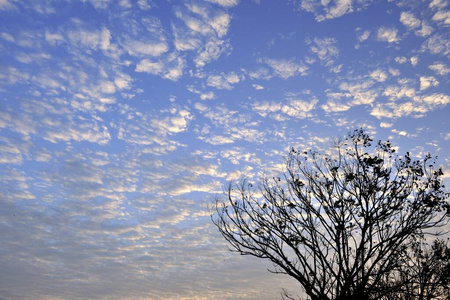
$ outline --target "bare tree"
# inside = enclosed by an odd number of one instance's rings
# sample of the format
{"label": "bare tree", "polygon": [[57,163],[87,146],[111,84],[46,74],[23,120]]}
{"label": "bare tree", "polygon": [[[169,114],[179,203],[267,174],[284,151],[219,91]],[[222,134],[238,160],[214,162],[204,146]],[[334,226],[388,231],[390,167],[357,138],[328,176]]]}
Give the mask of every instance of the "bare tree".
{"label": "bare tree", "polygon": [[335,153],[321,154],[313,151],[299,152],[293,148],[286,158],[286,172],[283,178],[263,179],[258,189],[246,180],[237,186],[230,184],[227,190],[227,202],[216,201],[216,212],[211,218],[233,250],[243,255],[250,255],[271,260],[275,266],[271,272],[290,275],[298,281],[310,299],[381,299],[389,293],[395,292],[399,287],[393,284],[380,291],[380,287],[395,270],[400,270],[414,238],[437,229],[448,223],[450,214],[449,196],[441,182],[442,170],[436,167],[433,159],[429,154],[421,160],[413,160],[408,152],[403,156],[397,156],[390,142],[378,142],[374,148],[371,144],[372,139],[362,130],[356,130],[334,146]]}

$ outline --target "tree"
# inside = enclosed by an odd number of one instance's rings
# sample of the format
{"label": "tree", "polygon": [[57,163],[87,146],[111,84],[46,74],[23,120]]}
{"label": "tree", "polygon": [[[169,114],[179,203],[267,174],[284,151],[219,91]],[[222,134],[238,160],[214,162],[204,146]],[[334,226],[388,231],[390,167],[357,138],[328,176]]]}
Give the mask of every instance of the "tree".
{"label": "tree", "polygon": [[416,299],[420,300],[431,299],[450,299],[450,248],[446,242],[441,239],[437,239],[432,242],[431,248],[424,240],[419,240],[412,243],[407,258],[399,269],[392,272],[382,284],[383,288],[395,286],[397,287],[394,292],[387,295],[383,299],[390,300],[411,300]]}
{"label": "tree", "polygon": [[323,154],[313,151],[300,152],[292,148],[286,159],[286,172],[283,177],[262,180],[261,185],[256,188],[246,180],[237,185],[230,184],[227,189],[225,202],[216,201],[216,210],[212,217],[213,222],[230,245],[230,250],[240,253],[270,260],[275,265],[271,272],[290,275],[298,281],[310,299],[381,299],[400,290],[399,284],[387,284],[392,276],[400,274],[415,239],[422,237],[425,233],[442,234],[442,232],[431,232],[447,224],[450,216],[449,194],[444,192],[442,181],[443,171],[435,166],[435,161],[429,154],[420,160],[414,160],[408,152],[403,156],[398,156],[390,142],[379,141],[375,147],[371,145],[372,139],[361,129],[348,134],[344,140],[335,144],[334,152]]}

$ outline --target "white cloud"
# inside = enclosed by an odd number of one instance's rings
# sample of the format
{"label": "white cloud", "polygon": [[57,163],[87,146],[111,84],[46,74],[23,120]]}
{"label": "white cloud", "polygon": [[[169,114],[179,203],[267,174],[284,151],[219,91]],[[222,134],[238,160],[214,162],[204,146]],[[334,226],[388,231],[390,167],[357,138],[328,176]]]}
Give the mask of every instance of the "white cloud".
{"label": "white cloud", "polygon": [[185,131],[187,127],[188,122],[193,118],[189,111],[181,109],[176,111],[176,109],[171,112],[172,116],[161,119],[156,119],[152,120],[153,125],[155,128],[159,128],[169,133],[177,133]]}
{"label": "white cloud", "polygon": [[128,54],[139,57],[144,56],[149,56],[158,57],[167,52],[169,48],[166,42],[162,41],[158,41],[156,42],[152,41],[136,40],[129,39],[124,42],[123,46],[128,53]]}
{"label": "white cloud", "polygon": [[306,101],[298,99],[290,99],[287,104],[282,106],[281,108],[281,112],[291,117],[303,119],[302,118],[312,117],[311,111],[315,109],[318,102],[318,99],[314,99],[310,101]]}
{"label": "white cloud", "polygon": [[176,150],[183,145],[170,137],[173,135],[186,131],[189,123],[194,117],[188,109],[172,107],[170,110],[150,111],[145,114],[139,112],[126,105],[122,105],[122,110],[121,114],[125,116],[117,125],[118,134],[117,138],[133,145],[147,145],[146,151],[159,156]]}
{"label": "white cloud", "polygon": [[421,76],[420,79],[420,90],[424,90],[432,86],[436,86],[440,83],[432,76]]}
{"label": "white cloud", "polygon": [[[196,102],[194,105],[195,109],[199,110],[201,112],[206,112],[208,110],[208,106],[206,106],[206,105],[202,103]],[[209,130],[207,126],[204,126],[202,130],[208,131],[208,132],[204,132],[206,133],[210,133],[209,132]]]}
{"label": "white cloud", "polygon": [[152,0],[138,0],[137,5],[138,3],[139,8],[143,10],[148,10],[155,6],[155,5]]}
{"label": "white cloud", "polygon": [[12,3],[19,1],[17,0],[0,0],[0,10],[6,10],[15,8],[14,4]]}
{"label": "white cloud", "polygon": [[365,30],[365,31],[358,35],[358,41],[361,42],[365,41],[369,38],[370,34],[370,31],[369,30]]}
{"label": "white cloud", "polygon": [[260,115],[264,117],[269,116],[276,119],[280,113],[281,114],[286,115],[282,118],[291,117],[300,119],[313,117],[313,114],[311,112],[317,108],[318,99],[313,99],[309,101],[300,99],[295,95],[287,95],[286,101],[282,102],[269,101],[257,102],[252,103],[252,109]]}
{"label": "white cloud", "polygon": [[265,117],[270,113],[272,113],[280,111],[282,106],[281,102],[274,102],[265,101],[261,102],[256,102],[252,104],[252,109],[262,116]]}
{"label": "white cloud", "polygon": [[413,29],[418,27],[421,25],[421,21],[414,16],[415,15],[410,12],[402,12],[400,16],[400,21],[402,24],[410,29]]}
{"label": "white cloud", "polygon": [[215,95],[212,91],[208,91],[210,92],[202,93],[200,95],[200,99],[203,100],[210,100],[215,99]]}
{"label": "white cloud", "polygon": [[52,45],[56,45],[62,43],[64,40],[64,38],[62,34],[58,32],[52,33],[47,30],[45,32],[45,39],[48,43]]}
{"label": "white cloud", "polygon": [[116,89],[116,87],[113,82],[105,80],[99,82],[99,87],[102,93],[110,94],[115,93]]}
{"label": "white cloud", "polygon": [[130,0],[120,0],[119,5],[123,7],[124,8],[131,8],[132,6],[130,2]]}
{"label": "white cloud", "polygon": [[225,7],[231,7],[237,5],[239,2],[239,0],[205,0],[209,2],[218,4]]}
{"label": "white cloud", "polygon": [[273,69],[275,75],[284,79],[287,79],[291,77],[300,75],[303,76],[307,74],[308,67],[302,63],[296,63],[293,59],[289,60],[279,59],[266,59],[263,61]]}
{"label": "white cloud", "polygon": [[447,56],[450,55],[450,40],[444,36],[443,36],[439,34],[436,34],[428,38],[422,46],[422,50],[428,50],[430,53],[435,54],[439,54]]}
{"label": "white cloud", "polygon": [[26,54],[22,52],[18,53],[17,52],[16,58],[19,62],[24,63],[35,63],[44,60],[48,60],[52,58],[49,54],[44,53],[40,53]]}
{"label": "white cloud", "polygon": [[114,81],[114,85],[115,83],[116,87],[120,89],[120,90],[127,89],[131,88],[131,85],[132,79],[130,75],[122,73],[118,73],[115,78]]}
{"label": "white cloud", "polygon": [[1,38],[7,41],[11,42],[15,42],[15,38],[10,34],[6,32],[1,32],[0,35]]}
{"label": "white cloud", "polygon": [[450,11],[439,11],[435,13],[432,18],[433,21],[442,23],[446,25],[450,25]]}
{"label": "white cloud", "polygon": [[177,57],[174,53],[165,57],[164,60],[160,60],[156,61],[148,59],[143,59],[136,65],[135,72],[144,72],[149,74],[158,75],[164,78],[169,80],[176,81],[183,75],[183,71],[186,65],[185,61],[181,57]]}
{"label": "white cloud", "polygon": [[379,82],[383,82],[386,81],[387,77],[388,77],[387,73],[380,69],[377,69],[370,73],[370,77]]}
{"label": "white cloud", "polygon": [[[220,9],[213,10],[208,7],[203,5],[190,3],[186,4],[184,8],[178,8],[175,13],[176,17],[182,21],[185,26],[181,26],[176,24],[172,24],[172,28],[175,36],[175,46],[178,51],[196,51],[197,55],[193,60],[198,68],[204,67],[208,63],[217,59],[223,54],[231,51],[231,47],[228,41],[224,40],[224,38],[228,32],[231,19],[230,15]],[[226,5],[233,3],[224,1],[219,3]]]}
{"label": "white cloud", "polygon": [[137,64],[136,68],[136,72],[143,72],[156,75],[161,74],[164,68],[164,63],[161,61],[152,61],[148,59],[143,59]]}
{"label": "white cloud", "polygon": [[408,98],[412,98],[415,96],[416,92],[414,88],[412,87],[413,83],[409,81],[399,81],[399,85],[391,85],[387,86],[383,92],[383,95],[387,97],[392,101],[394,101],[405,97]]}
{"label": "white cloud", "polygon": [[333,112],[342,112],[347,111],[352,107],[349,105],[345,102],[340,101],[340,99],[339,98],[335,99],[333,98],[329,98],[325,104],[321,105],[321,107],[326,113]]}
{"label": "white cloud", "polygon": [[448,68],[446,64],[442,63],[438,63],[431,65],[428,67],[439,75],[448,75],[446,74],[450,73],[450,68]]}
{"label": "white cloud", "polygon": [[248,76],[252,79],[263,79],[268,80],[272,78],[273,77],[270,73],[270,71],[266,68],[260,68],[259,69],[252,71],[250,71],[248,72]]}
{"label": "white cloud", "polygon": [[214,145],[221,145],[234,143],[234,139],[233,138],[221,135],[213,135],[209,137],[200,137],[198,138],[208,143]]}
{"label": "white cloud", "polygon": [[312,43],[310,50],[318,56],[319,60],[328,66],[334,63],[333,59],[338,57],[339,55],[339,50],[336,46],[337,42],[335,38],[330,38],[324,37],[326,38],[314,38],[314,42],[307,41],[307,43]]}
{"label": "white cloud", "polygon": [[382,122],[380,123],[380,127],[385,128],[390,128],[394,125],[392,123]]}
{"label": "white cloud", "polygon": [[415,33],[417,36],[424,37],[428,36],[432,33],[434,29],[425,21],[422,21],[422,26],[420,30],[416,30]]}
{"label": "white cloud", "polygon": [[176,17],[183,22],[180,24],[172,22],[172,30],[175,37],[175,48],[179,51],[196,51],[196,55],[194,61],[197,67],[203,67],[208,63],[218,59],[224,53],[231,49],[229,42],[226,41],[222,38],[227,34],[231,18],[230,15],[220,10],[212,11],[206,6],[202,6],[198,4],[187,4],[183,7],[179,7],[175,12]]}
{"label": "white cloud", "polygon": [[377,32],[377,39],[380,41],[382,41],[390,43],[394,43],[399,41],[400,40],[398,36],[397,37],[398,31],[396,28],[380,27]]}
{"label": "white cloud", "polygon": [[28,154],[28,150],[29,146],[22,142],[10,138],[4,137],[0,137],[0,164],[12,164],[21,165],[23,162],[23,156]]}
{"label": "white cloud", "polygon": [[221,38],[227,34],[231,19],[229,14],[222,12],[221,12],[209,21],[209,25],[214,29],[218,37]]}
{"label": "white cloud", "polygon": [[43,138],[53,143],[56,143],[60,141],[63,141],[67,142],[72,140],[79,142],[87,142],[96,143],[100,145],[105,145],[109,143],[111,137],[106,126],[98,124],[97,122],[79,121],[79,123],[70,122],[62,127],[56,127],[48,129],[48,130]]}
{"label": "white cloud", "polygon": [[450,104],[450,95],[448,95],[440,93],[437,93],[423,96],[419,99],[416,100],[420,101],[420,100],[429,105],[431,109],[434,109],[438,107],[443,107],[446,105]]}
{"label": "white cloud", "polygon": [[303,10],[314,14],[317,21],[322,21],[326,19],[331,19],[340,17],[346,14],[354,12],[355,10],[359,11],[369,5],[373,1],[369,1],[336,0],[332,1],[328,0],[299,0],[294,2],[299,4],[299,8]]}
{"label": "white cloud", "polygon": [[265,88],[263,86],[256,84],[252,84],[253,88],[255,88],[257,90],[262,90]]}
{"label": "white cloud", "polygon": [[444,8],[448,5],[446,0],[432,0],[429,5],[430,8],[436,8],[440,9]]}
{"label": "white cloud", "polygon": [[336,18],[348,13],[353,12],[352,1],[353,0],[337,0],[333,2],[335,3],[335,5],[329,8],[327,12],[326,17],[327,19],[331,19]]}
{"label": "white cloud", "polygon": [[406,98],[406,101],[400,102],[399,101],[386,103],[379,103],[375,106],[370,114],[380,119],[383,118],[388,118],[395,119],[403,117],[410,116],[417,118],[423,117],[429,112],[435,110],[439,108],[444,107],[450,103],[450,96],[440,93],[436,93],[431,95],[419,96],[415,96],[411,99]]}
{"label": "white cloud", "polygon": [[225,52],[230,49],[230,44],[223,40],[213,38],[203,45],[194,61],[197,67],[202,67],[206,65],[206,63],[216,60]]}
{"label": "white cloud", "polygon": [[244,77],[238,75],[234,72],[229,72],[231,73],[222,73],[219,75],[212,75],[208,76],[207,83],[208,86],[210,86],[214,87],[218,89],[224,89],[231,90],[235,84],[239,83],[243,78]]}
{"label": "white cloud", "polygon": [[177,57],[176,54],[171,54],[173,55],[169,55],[166,59],[167,69],[164,75],[162,76],[165,78],[173,81],[177,81],[183,74],[183,72],[186,66],[186,63],[184,59],[180,57]]}
{"label": "white cloud", "polygon": [[84,0],[89,2],[97,9],[107,9],[109,7],[111,0]]}
{"label": "white cloud", "polygon": [[407,62],[407,58],[403,56],[398,56],[400,57],[395,57],[395,61],[400,64],[403,64]]}
{"label": "white cloud", "polygon": [[400,75],[400,71],[398,69],[390,68],[389,69],[389,73],[394,76],[398,76]]}
{"label": "white cloud", "polygon": [[172,24],[172,30],[175,38],[174,42],[175,48],[179,51],[189,51],[199,49],[202,45],[202,41],[199,37],[193,36],[191,35],[189,31],[183,29],[176,26]]}
{"label": "white cloud", "polygon": [[[80,45],[94,49],[108,50],[110,44],[111,34],[109,30],[105,28],[101,30],[97,30],[93,31],[84,30],[70,31],[68,34],[69,40],[75,45]],[[55,41],[59,41],[60,37],[58,34],[52,34],[48,33],[50,34],[46,34],[46,37],[50,43],[55,43]]]}
{"label": "white cloud", "polygon": [[372,80],[361,80],[352,82],[353,81],[344,82],[339,85],[339,89],[348,93],[353,100],[348,104],[352,106],[357,105],[365,105],[372,104],[379,95],[378,91],[372,87],[374,83]]}

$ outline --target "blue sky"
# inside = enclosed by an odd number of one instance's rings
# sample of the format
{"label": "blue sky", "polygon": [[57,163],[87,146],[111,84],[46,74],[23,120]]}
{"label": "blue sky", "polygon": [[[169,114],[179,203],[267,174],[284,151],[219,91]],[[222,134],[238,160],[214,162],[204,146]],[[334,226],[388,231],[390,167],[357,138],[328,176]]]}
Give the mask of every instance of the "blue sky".
{"label": "blue sky", "polygon": [[227,252],[227,246],[210,221],[209,209],[228,181],[247,177],[254,180],[263,175],[279,174],[283,168],[283,157],[291,147],[327,151],[333,139],[361,126],[377,139],[390,139],[400,152],[420,156],[429,151],[437,156],[449,177],[449,102],[450,12],[449,1],[279,0],[48,0],[36,1],[0,0],[0,237],[0,296],[10,299],[277,299],[283,286],[296,294],[301,291],[291,279],[267,273],[267,262]]}

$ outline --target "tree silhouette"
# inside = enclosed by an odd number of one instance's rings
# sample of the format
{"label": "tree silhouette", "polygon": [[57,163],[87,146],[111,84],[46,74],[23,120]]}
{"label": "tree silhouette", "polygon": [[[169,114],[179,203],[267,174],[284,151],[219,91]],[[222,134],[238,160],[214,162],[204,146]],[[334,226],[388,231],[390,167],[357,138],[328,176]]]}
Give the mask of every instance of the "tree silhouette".
{"label": "tree silhouette", "polygon": [[424,240],[419,240],[412,243],[405,260],[399,269],[395,270],[387,276],[385,281],[381,283],[380,290],[394,292],[387,293],[383,298],[387,300],[411,300],[416,299],[420,300],[431,299],[450,299],[450,248],[444,240],[440,239],[435,239],[430,248]]}
{"label": "tree silhouette", "polygon": [[212,220],[229,244],[232,251],[270,260],[275,266],[271,272],[290,275],[298,281],[310,299],[382,299],[401,291],[400,284],[392,283],[400,276],[413,244],[426,233],[443,234],[435,231],[448,223],[450,214],[449,194],[445,192],[441,180],[443,173],[441,169],[435,167],[435,161],[429,154],[420,160],[414,160],[408,152],[403,156],[398,156],[389,141],[379,141],[375,147],[371,145],[372,139],[361,129],[348,134],[347,138],[335,145],[334,150],[323,154],[312,151],[300,152],[292,148],[286,159],[286,172],[283,177],[263,179],[259,187],[255,188],[246,180],[237,185],[230,184],[227,189],[227,199],[224,203],[217,201]]}

